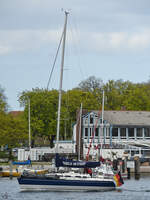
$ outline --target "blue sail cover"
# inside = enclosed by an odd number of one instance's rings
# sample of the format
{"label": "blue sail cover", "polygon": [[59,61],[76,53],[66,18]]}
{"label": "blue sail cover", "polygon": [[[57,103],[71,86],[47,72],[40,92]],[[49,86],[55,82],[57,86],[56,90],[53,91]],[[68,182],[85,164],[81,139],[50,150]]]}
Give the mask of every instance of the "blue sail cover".
{"label": "blue sail cover", "polygon": [[19,161],[21,162],[17,161],[19,162],[15,161],[13,163],[13,165],[30,165],[31,164],[31,160],[26,160],[28,161],[22,161],[24,162]]}
{"label": "blue sail cover", "polygon": [[56,167],[65,167],[80,168],[94,168],[100,166],[100,162],[88,161],[74,161],[69,159],[63,158],[65,157],[60,157],[59,154],[56,154],[56,158],[55,161]]}

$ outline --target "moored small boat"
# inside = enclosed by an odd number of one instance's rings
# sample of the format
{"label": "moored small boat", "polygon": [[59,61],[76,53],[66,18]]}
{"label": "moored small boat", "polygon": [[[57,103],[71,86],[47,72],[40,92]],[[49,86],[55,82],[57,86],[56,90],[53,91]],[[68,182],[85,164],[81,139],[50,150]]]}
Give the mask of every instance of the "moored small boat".
{"label": "moored small boat", "polygon": [[17,177],[21,176],[22,173],[26,173],[27,172],[29,174],[33,174],[37,175],[35,174],[39,175],[44,174],[48,172],[48,170],[42,169],[36,169],[38,170],[34,169],[21,169],[21,170],[17,168],[18,169],[13,169],[12,171],[8,169],[3,169],[5,170],[0,171],[0,176],[3,177],[8,177],[12,176],[13,177]]}
{"label": "moored small boat", "polygon": [[13,171],[8,170],[4,170],[0,172],[0,176],[3,177],[11,177],[9,176],[15,177],[19,177],[21,174],[21,172],[19,172],[16,170],[11,170]]}

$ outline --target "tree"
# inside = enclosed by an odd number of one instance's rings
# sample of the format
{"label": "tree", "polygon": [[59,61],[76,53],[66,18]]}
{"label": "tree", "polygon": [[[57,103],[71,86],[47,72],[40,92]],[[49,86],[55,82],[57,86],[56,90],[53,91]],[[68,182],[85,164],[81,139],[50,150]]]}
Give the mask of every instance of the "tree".
{"label": "tree", "polygon": [[[150,95],[150,86],[149,82],[147,83],[134,84],[129,81],[117,80],[118,81],[110,80],[105,84],[102,84],[102,80],[91,77],[85,81],[81,82],[80,87],[70,90],[66,91],[62,91],[61,111],[60,122],[60,139],[71,139],[72,135],[72,131],[71,126],[76,120],[76,114],[82,102],[83,108],[89,111],[94,110],[98,110],[102,108],[102,90],[106,91],[105,92],[105,110],[121,110],[122,108],[128,110],[150,110],[150,101],[149,103]],[[32,147],[36,143],[40,144],[38,139],[42,139],[43,141],[48,140],[51,147],[53,146],[53,142],[56,138],[58,102],[58,91],[54,90],[48,91],[44,89],[35,88],[30,91],[23,91],[20,97],[20,102],[25,108],[24,113],[27,124],[28,120],[28,103],[30,98],[31,123]]]}
{"label": "tree", "polygon": [[83,91],[93,92],[97,90],[100,90],[101,91],[103,87],[103,81],[101,79],[97,78],[94,76],[90,76],[90,77],[80,83],[79,82],[79,87],[77,87]]}
{"label": "tree", "polygon": [[21,145],[26,143],[27,139],[27,131],[25,121],[22,117],[14,118],[11,114],[7,112],[8,108],[7,99],[4,93],[4,88],[3,90],[1,86],[0,88],[0,147],[1,145],[3,146],[7,145],[10,150],[10,154],[11,156],[12,148],[14,147],[21,146]]}
{"label": "tree", "polygon": [[[42,138],[42,140],[48,139],[51,147],[53,146],[53,142],[54,138],[56,138],[57,119],[58,103],[58,91],[56,90],[47,91],[47,90],[36,88],[37,89],[32,89],[32,91],[25,91],[21,94],[20,98],[20,102],[25,108],[24,112],[26,120],[27,122],[28,120],[28,102],[30,98],[31,127],[32,143],[32,147],[34,146],[36,141],[40,138]],[[76,121],[76,113],[78,108],[80,108],[81,102],[83,103],[84,107],[90,110],[93,109],[99,109],[99,103],[91,92],[86,92],[76,89],[72,89],[74,90],[66,91],[68,92],[62,91],[61,111],[60,122],[60,139],[70,139],[72,136],[72,132],[71,127],[72,123]]]}
{"label": "tree", "polygon": [[66,92],[65,97],[69,99],[67,103],[67,105],[69,116],[72,120],[73,121],[77,120],[76,119],[76,112],[79,107],[80,109],[81,102],[83,105],[83,109],[90,110],[88,111],[93,110],[99,109],[101,102],[98,102],[93,93],[89,92],[86,92],[81,90],[75,89],[73,89]]}
{"label": "tree", "polygon": [[7,100],[7,99],[4,93],[4,89],[0,86],[0,112],[6,112],[8,107]]}
{"label": "tree", "polygon": [[94,76],[90,76],[90,77],[80,83],[79,84],[77,88],[75,89],[78,89],[84,92],[88,92],[92,94],[93,95],[93,99],[94,97],[98,103],[99,102],[100,105],[102,101],[102,93],[104,86],[104,84],[102,80],[103,79],[97,78]]}
{"label": "tree", "polygon": [[31,123],[31,136],[32,134],[31,140],[31,144],[33,148],[35,144],[35,139],[39,138],[39,137],[44,139],[47,138],[51,143],[52,137],[52,136],[56,134],[56,125],[57,113],[58,97],[58,93],[56,90],[48,91],[43,89],[35,88],[37,89],[32,89],[32,91],[24,91],[21,95],[19,100],[20,102],[25,108],[24,112],[26,120],[28,121],[28,102],[30,98],[30,103]]}
{"label": "tree", "polygon": [[5,113],[0,113],[0,146],[7,146],[10,152],[10,158],[11,160],[12,148],[17,147],[24,146],[27,142],[28,136],[26,127],[25,122],[22,117],[16,118],[15,119],[12,115]]}
{"label": "tree", "polygon": [[127,91],[126,98],[124,100],[124,104],[128,110],[142,110],[149,111],[150,109],[150,100],[149,102],[150,97],[150,93],[149,86],[146,84],[133,84],[132,87],[128,88],[128,93]]}
{"label": "tree", "polygon": [[128,100],[128,94],[129,90],[133,87],[133,85],[132,83],[128,81],[124,81],[120,79],[121,80],[113,81],[115,80],[110,80],[106,83],[104,87],[105,93],[105,100],[106,98],[105,104],[105,108],[108,110],[121,110],[126,108],[127,109],[125,101]]}

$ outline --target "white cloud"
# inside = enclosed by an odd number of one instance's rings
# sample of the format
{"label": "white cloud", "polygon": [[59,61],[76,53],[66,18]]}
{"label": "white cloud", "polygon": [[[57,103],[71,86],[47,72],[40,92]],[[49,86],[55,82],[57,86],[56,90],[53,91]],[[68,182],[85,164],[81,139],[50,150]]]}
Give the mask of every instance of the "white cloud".
{"label": "white cloud", "polygon": [[11,53],[11,48],[10,47],[0,46],[0,55],[4,55],[9,53],[10,51]]}
{"label": "white cloud", "polygon": [[[0,31],[0,54],[8,54],[20,51],[26,51],[29,49],[36,49],[41,48],[46,45],[50,45],[49,46],[53,45],[57,46],[60,40],[62,34],[62,30],[49,30],[43,29],[41,30],[8,30]],[[67,33],[67,43],[68,41],[70,46],[71,45],[74,43],[77,43],[77,39],[72,37],[72,32],[68,30]]]}
{"label": "white cloud", "polygon": [[118,49],[116,48],[121,48],[122,45],[126,39],[126,33],[119,33],[116,32],[108,34],[108,42],[110,43],[110,47],[114,48]]}
{"label": "white cloud", "polygon": [[60,31],[52,30],[51,31],[47,30],[9,30],[11,31],[6,30],[4,31],[0,31],[0,54],[6,54],[18,51],[27,51],[25,50],[39,48],[44,45],[50,43],[58,43],[60,36]]}
{"label": "white cloud", "polygon": [[150,31],[146,31],[148,32],[144,32],[139,34],[135,34],[131,36],[128,40],[128,44],[131,49],[134,49],[141,48],[138,50],[143,49],[144,49],[150,46]]}
{"label": "white cloud", "polygon": [[[148,28],[147,30],[135,32],[81,32],[76,38],[74,34],[72,34],[76,31],[72,30],[72,31],[68,30],[67,35],[69,45],[82,45],[82,49],[84,49],[86,54],[86,51],[118,51],[122,52],[127,51],[140,51],[140,52],[150,47],[150,31]],[[10,30],[0,31],[0,55],[8,54],[13,52],[24,51],[28,50],[29,49],[35,49],[40,48],[46,45],[50,45],[54,44],[57,45],[59,41],[61,36],[62,30],[49,30],[43,29],[41,30]],[[80,43],[78,42],[81,41]]]}
{"label": "white cloud", "polygon": [[147,31],[135,33],[129,32],[120,32],[102,33],[95,33],[91,34],[92,46],[92,47],[97,49],[97,51],[107,51],[111,50],[115,51],[126,51],[124,50],[131,51],[142,51],[150,47],[150,30],[147,30]]}

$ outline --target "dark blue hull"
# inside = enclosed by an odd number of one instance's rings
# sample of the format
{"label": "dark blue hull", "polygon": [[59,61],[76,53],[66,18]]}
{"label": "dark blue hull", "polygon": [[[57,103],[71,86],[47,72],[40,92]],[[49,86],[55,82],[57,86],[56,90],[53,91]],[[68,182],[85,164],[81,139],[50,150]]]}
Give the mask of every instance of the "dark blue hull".
{"label": "dark blue hull", "polygon": [[116,186],[113,180],[95,180],[97,179],[89,180],[82,180],[80,179],[76,180],[70,179],[72,180],[64,179],[58,179],[44,178],[40,178],[32,177],[34,178],[28,177],[30,178],[25,177],[21,177],[17,179],[20,185],[21,189],[26,190],[64,190],[89,190],[102,190],[115,189]]}

